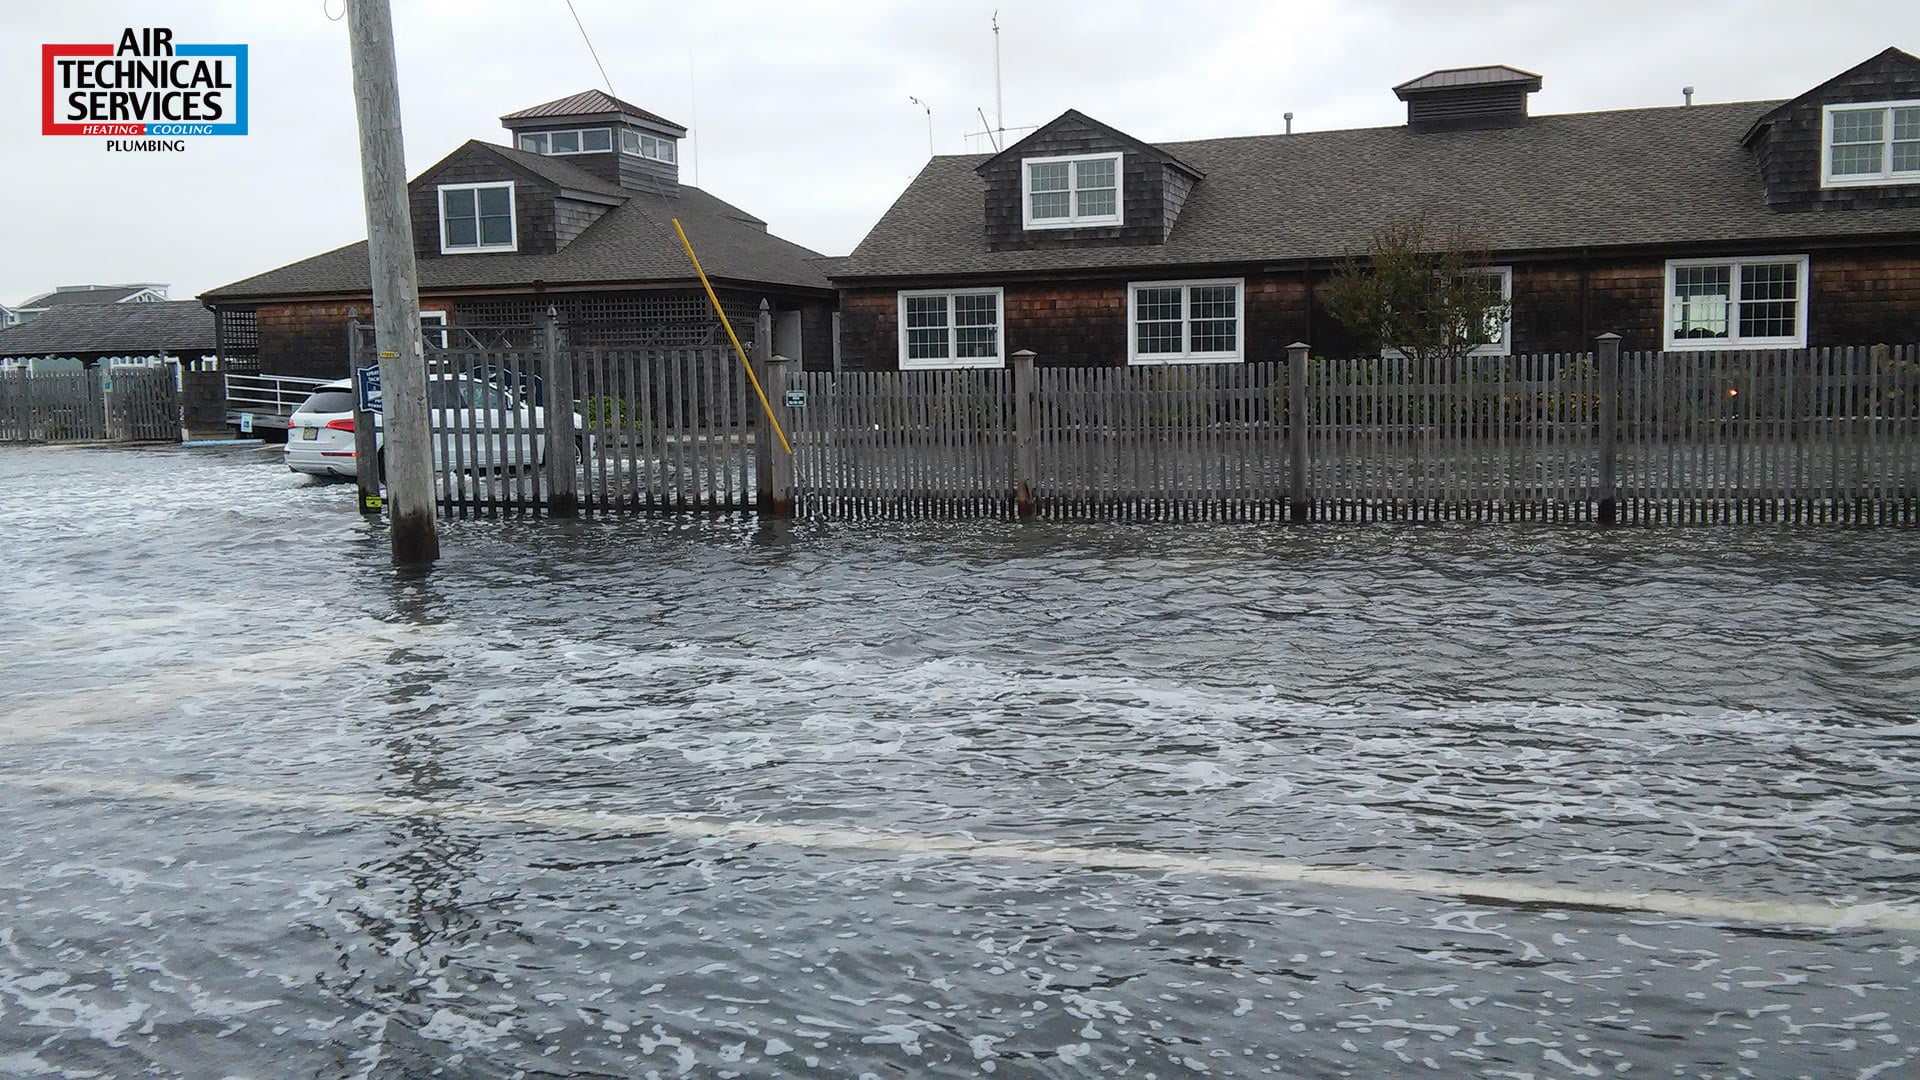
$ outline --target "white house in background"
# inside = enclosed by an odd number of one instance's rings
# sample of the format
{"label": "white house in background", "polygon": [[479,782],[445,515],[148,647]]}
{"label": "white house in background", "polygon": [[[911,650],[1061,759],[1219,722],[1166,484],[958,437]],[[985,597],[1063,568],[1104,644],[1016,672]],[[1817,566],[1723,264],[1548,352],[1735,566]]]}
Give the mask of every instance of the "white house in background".
{"label": "white house in background", "polygon": [[16,325],[22,320],[15,310],[4,305],[0,305],[0,330]]}
{"label": "white house in background", "polygon": [[169,300],[168,285],[159,283],[131,283],[115,285],[95,284],[60,286],[51,291],[32,298],[12,308],[10,321],[0,322],[0,327],[25,323],[54,308],[76,305],[165,302]]}

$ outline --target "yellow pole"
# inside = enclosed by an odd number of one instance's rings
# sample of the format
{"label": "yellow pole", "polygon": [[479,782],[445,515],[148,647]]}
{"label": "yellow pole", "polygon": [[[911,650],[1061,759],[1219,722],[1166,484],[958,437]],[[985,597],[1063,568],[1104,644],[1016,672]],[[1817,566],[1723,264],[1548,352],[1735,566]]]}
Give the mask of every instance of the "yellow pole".
{"label": "yellow pole", "polygon": [[787,453],[792,455],[792,448],[750,364],[742,346],[707,277],[678,219],[674,218],[672,223],[716,313],[719,317],[776,434]]}

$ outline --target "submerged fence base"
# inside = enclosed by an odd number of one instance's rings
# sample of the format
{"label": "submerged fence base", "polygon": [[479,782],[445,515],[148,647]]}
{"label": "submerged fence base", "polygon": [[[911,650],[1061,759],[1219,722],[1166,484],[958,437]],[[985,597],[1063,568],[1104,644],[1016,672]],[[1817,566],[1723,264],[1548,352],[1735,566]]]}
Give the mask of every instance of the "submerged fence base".
{"label": "submerged fence base", "polygon": [[[428,348],[441,505],[450,514],[756,510],[849,520],[1036,516],[1054,520],[1920,524],[1920,351],[1913,346],[1722,352],[1623,353],[1609,334],[1589,353],[1448,358],[1319,359],[1297,344],[1285,362],[1046,368],[1018,352],[1008,368],[857,373],[803,372],[769,352],[770,322],[763,313],[753,362],[793,450],[788,462],[737,361],[724,350],[572,347],[561,326],[431,330]],[[571,409],[546,401],[547,387],[571,388]]]}
{"label": "submerged fence base", "polygon": [[0,372],[0,442],[144,442],[181,440],[180,372],[174,364],[154,366],[98,366],[84,370],[61,372],[31,372],[24,370]]}

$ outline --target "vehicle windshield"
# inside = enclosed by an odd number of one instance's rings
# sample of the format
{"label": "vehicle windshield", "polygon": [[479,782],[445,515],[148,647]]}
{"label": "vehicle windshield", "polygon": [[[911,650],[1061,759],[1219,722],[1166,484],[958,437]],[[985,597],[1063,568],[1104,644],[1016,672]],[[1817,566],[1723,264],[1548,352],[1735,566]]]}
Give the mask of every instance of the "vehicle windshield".
{"label": "vehicle windshield", "polygon": [[343,389],[322,389],[312,394],[296,411],[302,413],[330,414],[335,413],[348,413],[354,410],[355,400],[351,391]]}

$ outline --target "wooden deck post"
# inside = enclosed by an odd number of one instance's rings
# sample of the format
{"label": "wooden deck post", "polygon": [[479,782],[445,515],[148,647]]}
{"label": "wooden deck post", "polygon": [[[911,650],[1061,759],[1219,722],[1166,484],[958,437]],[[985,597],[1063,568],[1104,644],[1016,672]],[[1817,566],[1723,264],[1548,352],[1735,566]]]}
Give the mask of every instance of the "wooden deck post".
{"label": "wooden deck post", "polygon": [[1597,408],[1599,416],[1598,470],[1599,474],[1597,520],[1600,524],[1613,524],[1617,518],[1617,420],[1619,404],[1619,382],[1621,359],[1621,335],[1609,332],[1597,337]]}
{"label": "wooden deck post", "polygon": [[[754,416],[754,450],[756,507],[761,514],[772,514],[775,503],[775,459],[779,456],[778,437],[773,431],[771,422],[764,414],[756,412]],[[760,383],[769,403],[778,408],[783,407],[784,389],[777,392],[771,384],[773,352],[773,320],[768,300],[760,300],[750,357],[754,376]]]}
{"label": "wooden deck post", "polygon": [[1014,447],[1014,496],[1017,516],[1022,519],[1035,517],[1037,506],[1034,484],[1037,471],[1037,419],[1035,407],[1035,353],[1031,350],[1021,350],[1012,354],[1015,434]]}
{"label": "wooden deck post", "polygon": [[556,308],[550,304],[546,312],[542,330],[542,364],[545,389],[544,408],[548,494],[547,512],[553,518],[575,518],[579,512],[578,489],[579,457],[578,452],[571,347],[563,353],[559,343],[560,325]]}
{"label": "wooden deck post", "polygon": [[[771,463],[768,488],[770,494],[761,504],[761,511],[765,516],[784,518],[794,516],[794,456],[773,445],[778,439],[765,440],[769,445]],[[784,356],[776,354],[770,357],[763,380],[763,388],[781,425],[791,436],[794,431],[793,412],[785,403],[794,361]]]}
{"label": "wooden deck post", "polygon": [[1301,341],[1288,345],[1288,377],[1289,399],[1288,434],[1289,448],[1289,521],[1300,523],[1307,522],[1310,504],[1307,483],[1308,454],[1306,417],[1307,407],[1306,383],[1310,346]]}

